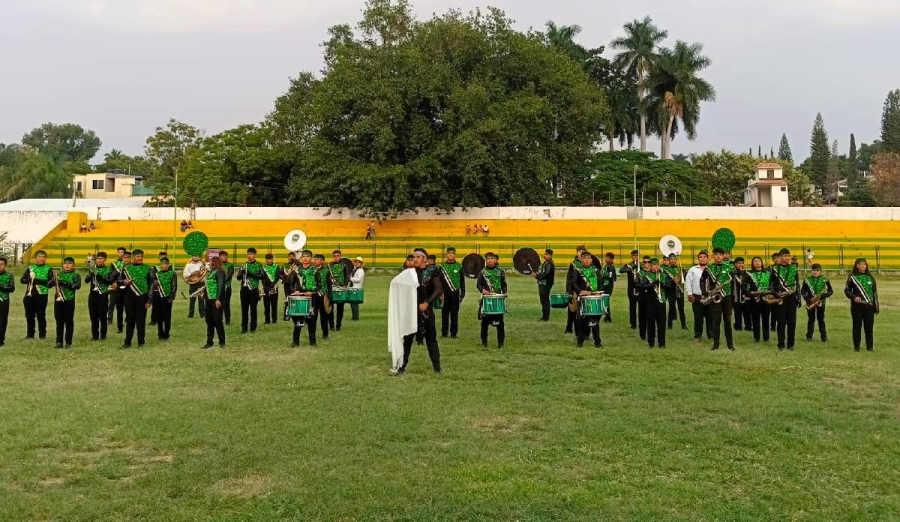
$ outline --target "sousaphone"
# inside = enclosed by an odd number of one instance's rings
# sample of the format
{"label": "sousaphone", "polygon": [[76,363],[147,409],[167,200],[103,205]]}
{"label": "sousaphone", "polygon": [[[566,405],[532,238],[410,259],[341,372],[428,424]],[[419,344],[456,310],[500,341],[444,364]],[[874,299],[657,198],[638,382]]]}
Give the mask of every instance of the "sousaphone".
{"label": "sousaphone", "polygon": [[529,275],[537,271],[541,263],[539,254],[533,248],[525,247],[515,252],[513,259],[513,265],[515,270],[522,275]]}
{"label": "sousaphone", "polygon": [[302,230],[296,229],[288,232],[284,239],[284,247],[290,252],[294,252],[296,253],[303,249],[307,240],[306,234]]}
{"label": "sousaphone", "polygon": [[662,254],[667,257],[672,254],[680,257],[682,250],[682,243],[678,237],[670,234],[661,237],[659,244],[659,249]]}
{"label": "sousaphone", "polygon": [[[205,260],[208,264],[207,254],[209,242],[207,235],[199,231],[192,231],[183,239],[183,249],[190,257],[197,256]],[[203,281],[208,271],[206,263],[199,271],[187,276],[188,263],[186,263],[182,273],[183,279],[187,285],[196,285]]]}

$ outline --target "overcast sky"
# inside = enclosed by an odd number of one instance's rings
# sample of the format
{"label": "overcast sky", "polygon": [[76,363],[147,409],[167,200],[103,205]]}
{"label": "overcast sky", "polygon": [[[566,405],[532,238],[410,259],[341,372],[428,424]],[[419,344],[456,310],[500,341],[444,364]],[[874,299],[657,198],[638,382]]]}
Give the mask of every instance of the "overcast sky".
{"label": "overcast sky", "polygon": [[[116,147],[128,154],[142,154],[145,138],[172,117],[214,133],[244,123],[260,122],[294,75],[303,70],[321,70],[321,44],[330,25],[359,21],[363,0],[2,0],[0,23],[0,143],[18,142],[24,133],[44,122],[74,122],[97,132],[103,141],[102,152]],[[693,143],[678,135],[673,144],[675,154],[724,149],[777,148],[782,132],[787,132],[796,160],[807,157],[810,132],[816,112],[822,112],[830,137],[846,152],[851,131],[861,143],[878,138],[882,105],[888,91],[900,87],[900,0],[628,0],[412,0],[420,18],[455,7],[466,10],[487,5],[503,8],[520,29],[542,28],[548,20],[584,27],[579,42],[589,47],[604,45],[620,34],[623,23],[649,14],[660,27],[669,31],[669,46],[677,39],[702,43],[713,64],[703,75],[716,87],[718,101],[704,105],[697,139]]]}

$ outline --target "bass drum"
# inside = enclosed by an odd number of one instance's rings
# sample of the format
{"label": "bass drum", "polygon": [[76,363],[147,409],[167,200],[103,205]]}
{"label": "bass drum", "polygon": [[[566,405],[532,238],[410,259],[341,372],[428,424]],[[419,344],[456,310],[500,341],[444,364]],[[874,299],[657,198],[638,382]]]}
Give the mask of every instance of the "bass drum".
{"label": "bass drum", "polygon": [[541,263],[541,259],[537,251],[532,248],[526,247],[516,251],[513,257],[513,265],[515,270],[522,275],[529,275],[537,271]]}
{"label": "bass drum", "polygon": [[474,253],[470,253],[465,256],[462,261],[462,269],[465,276],[472,279],[476,279],[484,268],[485,264],[485,259],[480,254]]}

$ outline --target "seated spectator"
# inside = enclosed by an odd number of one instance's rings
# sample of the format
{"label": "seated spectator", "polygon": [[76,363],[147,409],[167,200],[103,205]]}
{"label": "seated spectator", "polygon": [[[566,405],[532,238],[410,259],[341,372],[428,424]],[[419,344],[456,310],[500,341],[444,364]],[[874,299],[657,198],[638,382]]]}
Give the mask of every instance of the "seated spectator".
{"label": "seated spectator", "polygon": [[87,227],[86,223],[83,222],[80,226],[80,233],[84,233],[87,232]]}
{"label": "seated spectator", "polygon": [[484,236],[487,236],[489,233],[489,228],[487,224],[485,224],[484,226],[483,224],[482,232]]}
{"label": "seated spectator", "polygon": [[89,226],[89,230],[95,230],[95,223],[92,221]]}

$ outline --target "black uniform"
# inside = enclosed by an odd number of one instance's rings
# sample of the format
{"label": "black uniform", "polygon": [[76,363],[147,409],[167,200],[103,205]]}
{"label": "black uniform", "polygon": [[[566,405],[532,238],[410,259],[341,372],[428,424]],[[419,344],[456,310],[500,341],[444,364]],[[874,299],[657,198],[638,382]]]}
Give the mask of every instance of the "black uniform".
{"label": "black uniform", "polygon": [[[576,332],[577,346],[582,348],[584,340],[590,335],[593,339],[595,347],[601,347],[601,340],[599,330],[599,317],[590,317],[581,315],[580,306],[576,311],[577,317],[575,325]],[[590,282],[583,272],[575,270],[570,273],[572,280],[566,282],[573,290],[577,294],[583,291],[593,292],[597,291]],[[598,271],[598,277],[602,280],[597,282],[597,286],[603,287],[603,273]]]}
{"label": "black uniform", "polygon": [[254,262],[245,264],[239,271],[238,280],[241,281],[240,297],[241,307],[241,332],[245,333],[249,330],[251,333],[256,331],[257,327],[258,311],[258,305],[260,300],[259,287],[263,269],[261,263],[255,260]]}
{"label": "black uniform", "polygon": [[111,294],[115,293],[115,290],[109,290],[108,286],[119,280],[119,274],[114,265],[109,267],[109,271],[106,275],[93,271],[86,276],[85,282],[90,288],[88,299],[88,303],[89,315],[91,323],[91,332],[93,340],[101,340],[106,339],[107,333],[109,304]]}
{"label": "black uniform", "polygon": [[829,280],[823,275],[817,278],[810,276],[805,279],[801,288],[801,295],[808,305],[816,296],[820,297],[820,305],[807,310],[808,319],[806,336],[807,340],[811,340],[813,335],[816,324],[818,322],[820,337],[823,342],[827,341],[827,333],[825,321],[825,317],[826,299],[833,295],[833,289]]}
{"label": "black uniform", "polygon": [[[25,310],[27,329],[27,338],[33,338],[35,334],[35,326],[37,326],[37,332],[40,339],[46,338],[47,329],[46,316],[46,310],[48,302],[48,293],[47,286],[49,282],[49,273],[50,269],[45,265],[41,265],[40,270],[46,270],[47,274],[46,276],[35,277],[31,292],[24,295],[23,302]],[[26,286],[26,290],[31,281],[32,268],[29,267],[25,272],[19,282]]]}
{"label": "black uniform", "polygon": [[[124,314],[126,293],[126,289],[119,287],[114,290],[110,290],[107,314],[108,325],[112,325],[114,312],[116,319],[117,332],[122,334],[124,326]],[[118,274],[121,274],[125,265],[124,261],[118,260],[113,262],[113,266]]]}
{"label": "black uniform", "polygon": [[301,330],[304,326],[308,326],[308,340],[310,346],[317,346],[317,321],[319,313],[316,296],[322,287],[322,272],[311,265],[305,269],[299,264],[296,272],[286,273],[284,280],[289,295],[296,291],[303,293],[313,293],[310,314],[305,317],[292,317],[294,325],[292,340],[292,347],[299,346]]}
{"label": "black uniform", "polygon": [[[350,283],[351,271],[348,265],[341,262],[332,262],[327,268],[331,276],[332,286],[349,287]],[[328,318],[329,327],[336,331],[341,329],[346,303],[340,302],[334,304]]]}
{"label": "black uniform", "polygon": [[[571,282],[575,277],[572,273],[578,273],[581,263],[579,257],[576,255],[574,259],[569,266],[566,279],[566,286],[565,290],[568,295],[572,296],[573,290],[571,287]],[[570,306],[567,310],[567,319],[565,333],[573,333],[576,319],[576,311],[572,311]]]}
{"label": "black uniform", "polygon": [[782,299],[782,304],[771,305],[771,310],[775,314],[778,343],[778,349],[783,350],[786,346],[789,351],[794,348],[796,325],[797,309],[800,305],[799,296],[799,289],[796,266],[788,266],[778,265],[773,267],[770,282],[770,287],[776,293],[787,293]]}
{"label": "black uniform", "polygon": [[0,273],[0,347],[4,346],[5,342],[5,337],[8,321],[10,302],[10,298],[9,294],[15,292],[14,275],[8,272]]}
{"label": "black uniform", "polygon": [[[145,343],[147,309],[146,305],[150,303],[149,290],[152,282],[148,268],[145,274],[141,269],[132,268],[144,266],[132,264],[128,268],[130,275],[141,280],[134,279],[131,287],[124,286],[124,281],[128,278],[123,271],[120,275],[119,286],[123,288],[125,296],[125,312],[126,326],[123,347],[130,347],[136,331],[138,347],[142,347]],[[132,288],[137,288],[137,294]]]}
{"label": "black uniform", "polygon": [[[480,294],[486,290],[491,293],[507,294],[507,284],[504,271],[498,266],[493,269],[487,268],[483,269],[477,280],[477,288]],[[487,345],[489,326],[495,326],[497,330],[498,347],[503,348],[505,340],[505,329],[504,314],[492,314],[488,315],[483,313],[483,296],[479,306],[478,316],[481,321],[481,338],[483,347]],[[494,282],[490,281],[493,276]]]}
{"label": "black uniform", "polygon": [[320,285],[319,291],[315,298],[314,306],[317,308],[323,338],[328,340],[330,327],[329,316],[333,314],[333,307],[330,313],[326,311],[325,303],[326,297],[330,302],[332,289],[332,282],[331,271],[324,265],[320,268],[318,268]]}
{"label": "black uniform", "polygon": [[666,294],[672,283],[670,279],[661,272],[654,273],[650,271],[642,274],[637,284],[643,299],[642,307],[648,345],[652,349],[656,343],[661,348],[665,348],[666,344]]}
{"label": "black uniform", "polygon": [[62,300],[56,299],[54,302],[54,316],[56,324],[56,341],[57,347],[61,347],[64,341],[67,347],[71,346],[73,340],[74,330],[75,300],[75,292],[81,288],[81,280],[80,275],[74,272],[60,272],[55,279],[52,279],[48,284],[49,288],[59,287],[59,290],[53,294],[62,296]]}
{"label": "black uniform", "polygon": [[219,346],[224,347],[225,343],[224,310],[216,305],[216,301],[220,304],[226,290],[226,276],[223,270],[220,268],[210,272],[206,276],[206,282],[205,317],[207,328],[207,334],[206,347],[210,347],[213,345],[214,333],[217,337]]}
{"label": "black uniform", "polygon": [[[862,331],[865,330],[865,339],[867,351],[874,351],[874,316],[880,312],[876,281],[869,273],[851,274],[847,281],[844,292],[847,298],[851,301],[850,308],[852,323],[852,336],[855,352],[860,350]],[[857,297],[862,300],[858,303],[854,302]],[[866,288],[865,283],[871,284],[871,288]]]}
{"label": "black uniform", "polygon": [[637,287],[641,266],[640,262],[631,262],[620,268],[619,273],[628,276],[627,284],[627,288],[629,303],[629,313],[630,327],[635,330],[638,325],[638,312],[640,300],[640,293]]}
{"label": "black uniform", "polygon": [[[614,289],[615,282],[617,278],[617,272],[613,263],[606,263],[603,268],[603,287],[602,292],[610,296],[610,300]],[[611,315],[611,306],[606,308],[605,318],[605,322],[610,323],[612,322]]]}
{"label": "black uniform", "polygon": [[173,302],[176,297],[178,276],[171,267],[170,269],[166,271],[155,269],[152,276],[155,282],[151,287],[150,295],[151,311],[155,311],[158,337],[162,341],[170,338],[172,310]]}
{"label": "black uniform", "polygon": [[[441,295],[443,291],[440,274],[435,270],[428,271],[426,276],[426,270],[416,268],[416,274],[420,284],[417,289],[417,304],[427,303],[428,307],[425,312],[418,312],[418,327],[422,332],[435,373],[441,373],[440,351],[438,344],[433,304]],[[416,333],[403,336],[404,354],[404,360],[399,372],[405,372]]]}
{"label": "black uniform", "polygon": [[[466,293],[465,286],[465,281],[466,277],[459,262],[454,261],[454,263],[443,263],[440,268],[441,269],[443,288],[443,293],[441,313],[442,318],[441,333],[441,337],[447,337],[449,333],[451,338],[457,338],[459,327],[459,321],[458,319],[461,302],[464,298]],[[458,280],[458,285],[454,284]]]}
{"label": "black uniform", "polygon": [[749,297],[745,291],[745,286],[747,274],[746,270],[739,270],[735,269],[732,276],[733,300],[734,331],[751,330],[752,328],[751,310],[752,306],[749,302]]}
{"label": "black uniform", "polygon": [[711,309],[713,340],[713,350],[719,349],[722,329],[724,324],[726,344],[729,350],[734,350],[732,325],[733,301],[733,281],[730,263],[715,263],[707,266],[701,277],[700,283],[705,297],[720,284],[723,284],[722,297],[720,303],[710,302],[707,306]]}
{"label": "black uniform", "polygon": [[550,317],[550,295],[554,284],[555,274],[555,265],[552,259],[542,262],[538,270],[536,280],[538,285],[539,295],[542,311],[541,320],[548,321]]}

